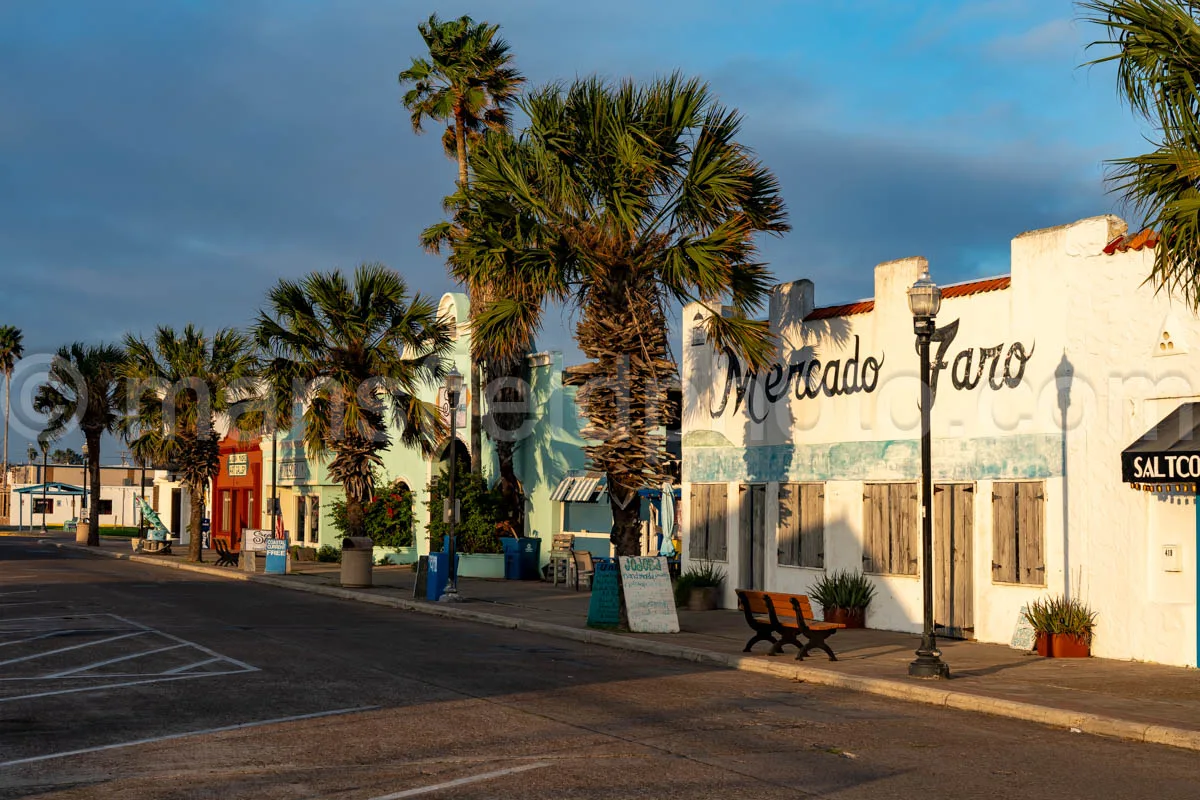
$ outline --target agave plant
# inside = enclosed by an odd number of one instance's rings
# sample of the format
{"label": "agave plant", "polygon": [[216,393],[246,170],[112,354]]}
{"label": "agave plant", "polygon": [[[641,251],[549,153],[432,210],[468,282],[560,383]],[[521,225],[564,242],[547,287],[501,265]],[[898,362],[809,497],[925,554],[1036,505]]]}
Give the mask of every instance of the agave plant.
{"label": "agave plant", "polygon": [[810,589],[808,593],[811,599],[815,600],[824,609],[838,608],[847,609],[866,609],[874,598],[876,591],[875,587],[861,571],[837,570],[822,576]]}
{"label": "agave plant", "polygon": [[1030,604],[1026,611],[1026,617],[1036,632],[1043,634],[1055,634],[1076,636],[1084,640],[1090,645],[1096,623],[1097,613],[1078,599],[1059,596],[1040,599]]}

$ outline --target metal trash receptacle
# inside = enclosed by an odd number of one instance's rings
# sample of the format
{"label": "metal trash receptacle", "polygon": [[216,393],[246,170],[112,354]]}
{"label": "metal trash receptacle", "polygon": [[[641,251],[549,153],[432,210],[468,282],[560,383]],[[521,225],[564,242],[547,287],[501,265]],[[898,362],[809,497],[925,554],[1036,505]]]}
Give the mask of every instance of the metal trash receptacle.
{"label": "metal trash receptacle", "polygon": [[500,540],[503,548],[504,578],[510,580],[522,580],[521,543],[525,540],[511,537],[505,537]]}
{"label": "metal trash receptacle", "polygon": [[340,569],[340,584],[344,587],[370,587],[372,583],[372,569],[373,541],[368,537],[345,537],[342,542],[342,557]]}
{"label": "metal trash receptacle", "polygon": [[541,576],[540,571],[540,551],[541,539],[536,537],[523,537],[517,540],[519,551],[518,555],[519,561],[519,580],[539,580]]}

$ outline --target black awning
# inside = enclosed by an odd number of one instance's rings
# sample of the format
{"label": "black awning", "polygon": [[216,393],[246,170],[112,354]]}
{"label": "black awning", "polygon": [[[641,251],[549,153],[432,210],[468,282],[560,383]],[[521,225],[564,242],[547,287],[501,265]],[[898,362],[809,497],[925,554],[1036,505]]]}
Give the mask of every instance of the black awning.
{"label": "black awning", "polygon": [[1200,403],[1185,403],[1178,407],[1122,452],[1122,480],[1129,483],[1159,483],[1183,481],[1200,482]]}

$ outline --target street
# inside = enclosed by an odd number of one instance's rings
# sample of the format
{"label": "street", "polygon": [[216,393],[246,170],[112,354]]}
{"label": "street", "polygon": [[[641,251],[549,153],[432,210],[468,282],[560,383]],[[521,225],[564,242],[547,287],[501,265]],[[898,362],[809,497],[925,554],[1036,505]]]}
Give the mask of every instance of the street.
{"label": "street", "polygon": [[0,798],[316,798],[368,800],[422,796],[466,798],[913,798],[1189,798],[1200,796],[1196,753],[1085,736],[1040,726],[861,695],[244,583],[57,551],[30,537],[0,537]]}

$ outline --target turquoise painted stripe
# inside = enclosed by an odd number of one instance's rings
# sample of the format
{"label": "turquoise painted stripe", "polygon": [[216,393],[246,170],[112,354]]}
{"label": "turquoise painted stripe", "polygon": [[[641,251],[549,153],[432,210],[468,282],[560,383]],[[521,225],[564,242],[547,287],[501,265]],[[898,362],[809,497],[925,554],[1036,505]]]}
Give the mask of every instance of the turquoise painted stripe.
{"label": "turquoise painted stripe", "polygon": [[[683,480],[687,482],[770,481],[890,480],[917,479],[920,473],[919,441],[914,439],[820,444],[789,444],[752,447],[685,447],[683,454]],[[1001,437],[935,439],[933,443],[934,476],[936,480],[1035,479],[1058,477],[1063,474],[1061,437],[1053,434],[1023,434]]]}

